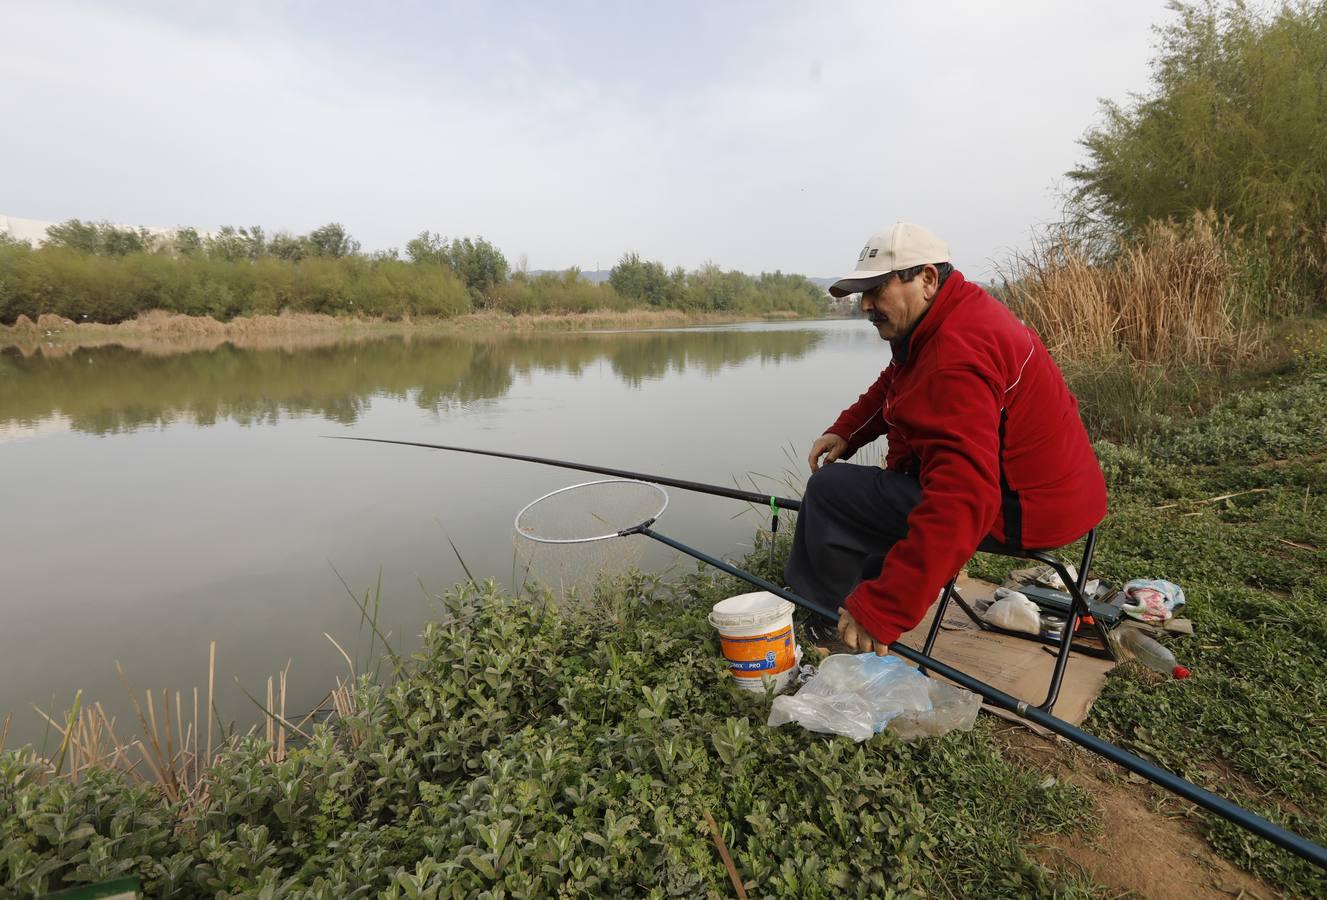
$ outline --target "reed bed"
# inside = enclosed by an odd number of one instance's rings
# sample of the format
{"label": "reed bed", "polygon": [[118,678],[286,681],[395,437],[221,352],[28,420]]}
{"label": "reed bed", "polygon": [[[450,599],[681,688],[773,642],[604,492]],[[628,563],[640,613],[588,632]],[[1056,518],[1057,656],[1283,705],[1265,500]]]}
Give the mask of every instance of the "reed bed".
{"label": "reed bed", "polygon": [[1029,252],[1016,255],[1005,278],[1005,291],[1010,307],[1036,329],[1057,359],[1073,363],[1124,355],[1138,363],[1184,363],[1208,366],[1233,363],[1256,352],[1264,331],[1257,317],[1263,306],[1243,268],[1248,256],[1234,230],[1212,213],[1198,213],[1183,223],[1151,221],[1137,239],[1121,245],[1108,259],[1097,259],[1083,242],[1062,231],[1037,242]]}
{"label": "reed bed", "polygon": [[[86,773],[96,770],[118,771],[135,783],[156,785],[170,804],[181,803],[186,809],[208,803],[211,784],[209,773],[222,754],[237,749],[246,738],[260,735],[268,748],[268,762],[283,762],[293,741],[308,741],[310,722],[352,718],[357,710],[354,688],[356,681],[355,665],[340,644],[326,635],[349,665],[349,677],[335,677],[335,686],[314,708],[293,722],[286,714],[289,666],[267,679],[265,703],[254,700],[263,713],[261,722],[243,731],[222,724],[213,703],[216,667],[216,642],[210,644],[206,694],[202,697],[197,686],[188,695],[181,691],[143,691],[141,702],[117,664],[137,719],[137,736],[122,740],[115,716],[109,715],[100,701],[84,706],[81,691],[77,692],[72,707],[62,716],[35,709],[59,738],[58,748],[49,756],[31,750],[30,759],[41,767],[44,780],[61,779],[77,784]],[[0,720],[0,752],[4,751],[11,715]],[[352,727],[348,732],[352,746],[358,746],[363,737]]]}

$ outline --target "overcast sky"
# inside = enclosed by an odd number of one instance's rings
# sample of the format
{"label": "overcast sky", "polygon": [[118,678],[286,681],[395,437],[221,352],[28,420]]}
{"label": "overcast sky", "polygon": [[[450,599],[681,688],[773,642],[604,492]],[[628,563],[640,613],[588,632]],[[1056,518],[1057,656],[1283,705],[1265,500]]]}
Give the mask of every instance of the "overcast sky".
{"label": "overcast sky", "polygon": [[726,268],[834,275],[850,270],[867,235],[902,219],[924,223],[950,242],[957,266],[979,277],[1056,215],[1065,172],[1083,158],[1076,141],[1099,116],[1098,99],[1146,89],[1156,23],[1170,21],[1164,2],[983,2],[461,3],[197,2],[89,4],[0,0],[0,214],[57,221],[75,217],[155,226],[249,224],[298,232],[339,220],[369,249],[399,247],[424,228],[451,236],[482,235],[531,268],[609,267],[626,251],[693,269],[709,259]]}

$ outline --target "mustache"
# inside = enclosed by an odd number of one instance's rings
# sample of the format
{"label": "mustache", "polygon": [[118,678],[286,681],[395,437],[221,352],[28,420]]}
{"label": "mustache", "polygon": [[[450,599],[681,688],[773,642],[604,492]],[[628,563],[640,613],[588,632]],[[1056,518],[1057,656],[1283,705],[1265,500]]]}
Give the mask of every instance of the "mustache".
{"label": "mustache", "polygon": [[867,318],[873,324],[887,323],[888,321],[887,317],[874,313],[868,313]]}

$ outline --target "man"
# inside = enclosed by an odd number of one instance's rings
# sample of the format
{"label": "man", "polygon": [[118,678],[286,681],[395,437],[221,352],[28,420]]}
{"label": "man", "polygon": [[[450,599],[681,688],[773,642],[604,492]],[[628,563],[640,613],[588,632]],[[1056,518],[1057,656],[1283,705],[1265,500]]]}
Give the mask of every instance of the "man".
{"label": "man", "polygon": [[[918,624],[943,587],[987,537],[1021,549],[1054,549],[1079,539],[1104,518],[1107,503],[1104,479],[1078,412],[1077,403],[1037,334],[982,288],[952,268],[947,244],[920,226],[901,223],[870,238],[854,271],[829,288],[836,298],[861,293],[861,309],[892,350],[892,359],[879,377],[813,445],[808,459],[811,469],[785,577],[797,594],[839,609],[838,635],[850,650],[886,653],[889,644]],[[844,464],[857,450],[883,434],[889,442],[884,467]]]}

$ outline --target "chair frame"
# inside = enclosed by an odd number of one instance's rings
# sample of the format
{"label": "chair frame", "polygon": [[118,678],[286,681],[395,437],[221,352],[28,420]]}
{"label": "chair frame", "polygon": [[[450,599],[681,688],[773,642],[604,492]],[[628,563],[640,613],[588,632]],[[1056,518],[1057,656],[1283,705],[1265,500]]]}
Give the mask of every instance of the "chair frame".
{"label": "chair frame", "polygon": [[[962,597],[956,586],[957,575],[949,581],[935,609],[933,620],[922,649],[924,655],[931,656],[950,600],[954,600],[971,621],[980,629],[1056,647],[1056,660],[1047,695],[1039,708],[1050,714],[1059,695],[1070,653],[1075,652],[1099,658],[1116,659],[1104,626],[1098,618],[1092,616],[1083,591],[1095,551],[1096,531],[1094,527],[1087,534],[1077,578],[1071,578],[1064,563],[1049,550],[1020,549],[1006,546],[987,538],[977,550],[1010,557],[1035,560],[1048,565],[1059,575],[1072,599],[1061,636],[1058,640],[999,627],[983,620]],[[1102,648],[1074,643],[1079,621],[1082,616],[1089,617],[1102,644]],[[925,667],[919,667],[923,674],[928,674]]]}

